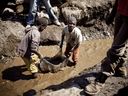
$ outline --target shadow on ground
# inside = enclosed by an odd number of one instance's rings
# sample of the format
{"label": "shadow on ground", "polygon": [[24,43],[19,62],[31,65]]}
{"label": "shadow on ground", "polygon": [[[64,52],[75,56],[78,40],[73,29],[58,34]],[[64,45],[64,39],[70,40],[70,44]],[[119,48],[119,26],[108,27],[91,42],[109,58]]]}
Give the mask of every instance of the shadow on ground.
{"label": "shadow on ground", "polygon": [[116,96],[128,96],[128,86],[125,87],[120,89],[117,94],[113,95]]}
{"label": "shadow on ground", "polygon": [[25,65],[21,65],[23,66],[16,66],[6,69],[2,72],[2,79],[13,81],[16,81],[22,79],[23,80],[27,80],[35,78],[31,75],[27,75],[21,74],[26,71],[27,71],[27,67],[26,69]]}
{"label": "shadow on ground", "polygon": [[[68,89],[72,87],[72,86],[76,86],[77,87],[76,85],[78,85],[78,88],[82,89],[86,88],[84,87],[90,83],[87,79],[88,78],[92,78],[90,77],[96,78],[97,74],[97,72],[92,72],[90,73],[89,73],[79,76],[72,78],[60,84],[56,85],[52,85],[40,91],[40,94],[43,93],[44,90],[50,90],[55,91],[63,89]],[[80,95],[85,96],[91,96],[87,94],[84,92],[84,90],[80,92]]]}
{"label": "shadow on ground", "polygon": [[23,92],[23,96],[36,96],[36,92],[37,93],[34,89],[32,89],[28,91],[24,93]]}
{"label": "shadow on ground", "polygon": [[[45,94],[47,92],[51,92],[55,91],[58,92],[56,91],[62,92],[66,92],[66,91],[67,90],[73,88],[71,87],[76,87],[76,88],[81,90],[79,94],[81,95],[79,96],[91,96],[89,95],[84,92],[85,86],[92,82],[94,82],[95,79],[98,75],[100,71],[99,70],[101,66],[99,65],[97,65],[93,67],[85,70],[77,76],[67,80],[67,81],[64,82],[57,85],[52,85],[46,88],[41,90],[38,92],[36,93]],[[117,77],[113,76],[107,79],[104,89],[103,87],[101,91],[102,92],[100,92],[96,95],[94,96],[128,96],[128,83],[127,78]],[[64,89],[65,91],[62,91],[61,89]]]}

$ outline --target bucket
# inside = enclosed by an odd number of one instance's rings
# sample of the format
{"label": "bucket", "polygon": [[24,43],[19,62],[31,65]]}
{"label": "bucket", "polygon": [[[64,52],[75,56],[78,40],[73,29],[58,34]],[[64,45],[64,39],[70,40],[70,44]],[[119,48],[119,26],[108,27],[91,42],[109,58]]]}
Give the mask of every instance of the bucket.
{"label": "bucket", "polygon": [[62,56],[47,57],[42,58],[40,61],[39,67],[42,72],[53,72],[53,73],[58,71],[62,69],[60,68],[66,67],[68,63],[69,60],[68,59],[65,55],[60,55]]}

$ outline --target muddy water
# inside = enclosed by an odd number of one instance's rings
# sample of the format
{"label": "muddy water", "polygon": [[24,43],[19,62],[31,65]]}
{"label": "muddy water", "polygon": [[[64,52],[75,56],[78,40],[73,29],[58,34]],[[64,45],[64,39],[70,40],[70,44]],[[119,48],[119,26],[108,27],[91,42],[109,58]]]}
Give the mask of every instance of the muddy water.
{"label": "muddy water", "polygon": [[[83,70],[90,67],[94,66],[96,64],[100,63],[101,60],[105,57],[106,53],[106,52],[110,46],[112,41],[112,39],[102,39],[104,40],[100,40],[84,41],[82,44],[80,48],[79,61],[75,68],[71,67],[66,67],[63,71],[59,71],[59,72],[52,74],[54,73],[39,74],[38,78],[34,79],[29,79],[28,80],[27,75],[29,75],[29,72],[24,70],[24,71],[21,72],[21,69],[22,71],[24,67],[19,67],[25,64],[23,62],[20,57],[19,59],[18,57],[14,59],[13,65],[0,65],[1,70],[5,70],[10,69],[9,74],[12,72],[16,73],[14,74],[8,75],[9,77],[3,80],[4,79],[0,78],[1,81],[0,86],[0,96],[12,96],[21,95],[25,92],[31,89],[37,90],[43,89],[51,85],[55,85],[63,82],[74,76],[75,76]],[[42,56],[46,56],[50,57],[53,56],[57,53],[59,49],[58,46],[45,46],[41,47],[40,48],[40,52],[44,55]],[[3,72],[2,74],[0,74],[1,78],[3,76]],[[14,75],[17,73],[18,73],[18,75]],[[16,79],[11,79],[14,78]],[[64,51],[64,48],[63,49]],[[10,67],[7,67],[8,66]],[[15,66],[17,67],[14,67]],[[18,76],[20,77],[17,77]]]}

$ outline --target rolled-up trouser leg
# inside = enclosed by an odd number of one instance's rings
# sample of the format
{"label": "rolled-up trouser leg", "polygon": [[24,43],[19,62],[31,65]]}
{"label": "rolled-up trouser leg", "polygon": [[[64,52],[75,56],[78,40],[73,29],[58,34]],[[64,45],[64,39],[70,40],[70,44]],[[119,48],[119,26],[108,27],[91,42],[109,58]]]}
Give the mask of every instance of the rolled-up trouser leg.
{"label": "rolled-up trouser leg", "polygon": [[105,59],[103,63],[102,61],[102,72],[108,75],[114,74],[115,72],[116,67],[119,66],[123,66],[123,64],[126,60],[127,57],[125,53],[127,50],[126,51],[127,47],[128,31],[128,19],[127,17],[123,17],[123,23],[118,33],[117,33],[112,45],[112,46],[107,53],[107,57],[106,60]]}
{"label": "rolled-up trouser leg", "polygon": [[73,51],[72,59],[74,63],[77,63],[78,61],[79,49],[79,47],[75,47]]}
{"label": "rolled-up trouser leg", "polygon": [[109,50],[107,53],[107,57],[106,58],[102,63],[101,68],[102,66],[102,72],[106,74],[107,75],[114,75],[115,73],[115,69],[118,67],[122,67],[125,61],[126,61],[126,57],[121,53],[124,53],[125,47],[126,49],[125,45],[123,46],[117,46],[119,47],[115,46],[114,48],[114,46],[110,49]]}
{"label": "rolled-up trouser leg", "polygon": [[34,62],[30,64],[30,72],[33,73],[37,73],[38,72],[38,68]]}
{"label": "rolled-up trouser leg", "polygon": [[35,54],[33,55],[32,55],[30,59],[25,57],[22,57],[22,58],[25,63],[28,70],[29,71],[32,73],[37,73],[38,71],[38,67],[35,65],[38,64],[40,60],[36,54]]}
{"label": "rolled-up trouser leg", "polygon": [[37,65],[38,63],[39,65],[40,61],[39,57],[35,54],[34,53],[31,57],[31,61],[30,68],[31,73],[37,73],[39,71]]}
{"label": "rolled-up trouser leg", "polygon": [[22,58],[23,60],[26,65],[27,68],[30,72],[30,63],[31,63],[29,58],[23,57]]}

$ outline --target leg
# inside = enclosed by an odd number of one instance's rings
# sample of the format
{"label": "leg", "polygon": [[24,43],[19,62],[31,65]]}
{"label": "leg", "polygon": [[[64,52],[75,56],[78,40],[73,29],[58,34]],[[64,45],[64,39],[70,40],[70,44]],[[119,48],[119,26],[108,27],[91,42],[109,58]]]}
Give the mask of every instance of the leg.
{"label": "leg", "polygon": [[60,25],[60,21],[59,23],[58,19],[54,13],[52,9],[52,7],[50,3],[50,0],[43,0],[44,4],[44,5],[46,8],[46,10],[52,22],[53,21],[56,25]]}
{"label": "leg", "polygon": [[113,36],[114,34],[114,40],[119,31],[123,22],[122,17],[121,15],[117,13],[115,17],[115,23],[114,28],[114,32]]}
{"label": "leg", "polygon": [[126,55],[128,54],[124,53],[128,50],[126,50],[127,46],[127,42],[128,36],[127,31],[128,33],[128,18],[124,17],[123,18],[123,23],[113,42],[112,46],[108,52],[107,55],[107,60],[106,58],[105,62],[102,63],[102,66],[103,72],[113,73],[114,75],[116,67],[120,66],[121,68],[126,60],[127,56]]}
{"label": "leg", "polygon": [[36,65],[40,63],[40,61],[39,57],[35,54],[34,53],[31,57],[30,61],[31,61],[30,65],[30,69],[31,73],[36,73],[40,70],[38,70],[38,65]]}
{"label": "leg", "polygon": [[34,24],[37,12],[39,4],[39,1],[41,0],[31,0],[30,3],[30,7],[29,14],[27,20],[27,25],[31,25]]}
{"label": "leg", "polygon": [[36,54],[35,54],[33,55],[29,58],[23,57],[22,58],[25,63],[28,70],[29,71],[32,73],[37,73],[38,71],[38,67],[35,65],[38,64],[40,60]]}
{"label": "leg", "polygon": [[32,78],[36,78],[37,76],[37,74],[36,74],[38,71],[38,69],[32,61],[31,63],[31,60],[27,58],[23,57],[22,58],[25,63],[28,70],[28,72],[29,70],[32,75]]}
{"label": "leg", "polygon": [[23,60],[26,65],[27,69],[30,70],[30,64],[31,62],[29,61],[31,60],[25,57],[22,57]]}
{"label": "leg", "polygon": [[72,48],[70,44],[67,44],[66,47],[66,49],[64,53],[67,58],[69,58],[71,55],[71,50]]}
{"label": "leg", "polygon": [[102,68],[101,74],[98,74],[100,75],[96,78],[96,82],[94,84],[90,84],[85,87],[85,92],[91,95],[93,94],[97,94],[102,88],[107,78],[111,75],[115,74],[115,69],[116,71],[117,66],[121,65],[121,67],[126,59],[125,53],[127,45],[128,33],[128,18],[122,16],[123,20],[123,24],[122,24],[120,29],[119,32],[118,31],[115,37],[111,48],[108,50],[106,59],[103,61],[101,66]]}
{"label": "leg", "polygon": [[78,61],[79,50],[79,46],[78,45],[76,46],[75,47],[73,51],[73,54],[72,59],[75,65],[76,63],[77,65]]}
{"label": "leg", "polygon": [[46,6],[46,11],[47,11],[49,16],[51,20],[57,20],[57,18],[54,13],[52,9],[52,7],[50,3],[50,0],[43,0],[44,4],[45,8]]}

